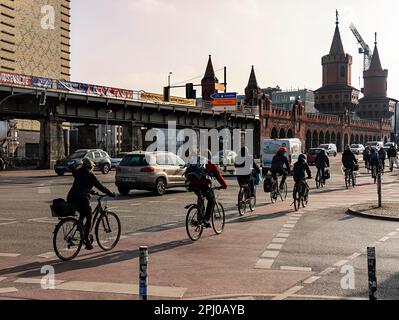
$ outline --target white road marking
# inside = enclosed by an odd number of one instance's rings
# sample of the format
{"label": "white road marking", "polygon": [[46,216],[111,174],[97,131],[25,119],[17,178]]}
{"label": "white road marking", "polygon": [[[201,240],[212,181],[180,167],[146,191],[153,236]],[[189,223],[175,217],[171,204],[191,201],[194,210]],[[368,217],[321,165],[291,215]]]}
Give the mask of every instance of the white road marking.
{"label": "white road marking", "polygon": [[136,216],[128,215],[130,216],[119,216],[119,218],[136,218]]}
{"label": "white road marking", "polygon": [[255,267],[255,269],[271,269],[272,265],[273,265],[274,261],[273,259],[259,259],[256,264]]}
{"label": "white road marking", "polygon": [[288,233],[288,234],[293,231],[292,229],[288,229],[282,228],[280,231],[280,233]]}
{"label": "white road marking", "polygon": [[13,253],[0,253],[0,257],[4,257],[13,258],[21,256],[19,255],[21,254]]}
{"label": "white road marking", "polygon": [[[14,283],[29,284],[41,284],[42,278],[18,278],[18,279],[14,281]],[[54,284],[57,285],[59,285],[66,282],[66,280],[54,280]]]}
{"label": "white road marking", "polygon": [[342,260],[340,261],[335,264],[334,265],[334,266],[339,267],[343,266],[344,265],[350,261],[347,260]]}
{"label": "white road marking", "polygon": [[110,208],[110,210],[115,212],[116,213],[120,213],[118,212],[123,213],[129,213],[133,211],[131,210],[127,210],[121,209],[111,210]]}
{"label": "white road marking", "polygon": [[38,187],[38,193],[41,194],[51,194],[51,192],[50,187]]}
{"label": "white road marking", "polygon": [[286,224],[282,227],[287,228],[291,228],[291,229],[295,227],[295,224]]}
{"label": "white road marking", "polygon": [[312,268],[308,267],[299,267],[285,266],[281,266],[280,269],[286,271],[299,271],[308,272],[312,272]]}
{"label": "white road marking", "polygon": [[287,238],[291,235],[288,233],[278,233],[276,236],[276,237],[281,238]]}
{"label": "white road marking", "polygon": [[318,274],[322,276],[327,275],[335,271],[337,269],[330,267],[328,268]]}
{"label": "white road marking", "polygon": [[14,221],[12,222],[8,222],[0,223],[0,227],[2,225],[9,225],[18,223],[18,221]]}
{"label": "white road marking", "polygon": [[149,201],[149,203],[160,203],[162,201]]}
{"label": "white road marking", "polygon": [[56,254],[53,252],[46,252],[48,253],[44,253],[36,256],[38,256],[38,257],[47,259],[51,258],[56,257]]}
{"label": "white road marking", "polygon": [[58,220],[58,218],[44,217],[39,218],[29,219],[26,221],[31,222],[41,223],[52,224],[56,224]]}
{"label": "white road marking", "polygon": [[135,204],[131,204],[131,206],[140,206],[143,204],[139,203],[133,203]]}
{"label": "white road marking", "polygon": [[14,293],[18,292],[18,289],[14,288],[16,287],[11,287],[9,288],[0,288],[0,294],[9,293]]}
{"label": "white road marking", "polygon": [[302,214],[293,214],[292,217],[298,217],[298,218],[302,217]]}
{"label": "white road marking", "polygon": [[321,278],[322,277],[315,276],[313,276],[304,281],[305,284],[311,284],[315,282]]}
{"label": "white road marking", "polygon": [[277,250],[281,250],[283,246],[282,244],[271,244],[266,248],[268,249]]}
{"label": "white road marking", "polygon": [[167,201],[175,201],[177,199],[175,198],[169,198],[171,199],[167,199]]}
{"label": "white road marking", "polygon": [[[70,282],[66,282],[62,284],[55,287],[56,290],[81,291],[85,292],[108,293],[120,294],[135,295],[139,294],[139,284],[128,284],[114,283],[96,282],[72,281]],[[148,295],[150,296],[172,298],[182,298],[187,290],[187,288],[172,287],[156,286],[148,286]]]}
{"label": "white road marking", "polygon": [[280,252],[278,251],[272,251],[268,250],[264,252],[261,257],[264,258],[277,258],[277,256],[278,256]]}
{"label": "white road marking", "polygon": [[398,233],[396,232],[392,232],[387,235],[390,237],[392,237],[396,235]]}
{"label": "white road marking", "polygon": [[291,217],[291,219],[290,217],[288,221],[291,221],[296,222],[300,220],[300,217]]}
{"label": "white road marking", "polygon": [[361,253],[354,253],[354,254],[346,258],[349,260],[352,260],[357,258],[357,257],[361,256]]}
{"label": "white road marking", "polygon": [[390,238],[388,237],[384,237],[379,240],[377,241],[381,242],[385,242]]}
{"label": "white road marking", "polygon": [[296,286],[294,287],[289,289],[280,295],[275,296],[277,297],[272,298],[272,300],[283,300],[294,294],[304,288],[303,286]]}
{"label": "white road marking", "polygon": [[274,238],[272,241],[272,243],[284,243],[288,240],[285,238]]}

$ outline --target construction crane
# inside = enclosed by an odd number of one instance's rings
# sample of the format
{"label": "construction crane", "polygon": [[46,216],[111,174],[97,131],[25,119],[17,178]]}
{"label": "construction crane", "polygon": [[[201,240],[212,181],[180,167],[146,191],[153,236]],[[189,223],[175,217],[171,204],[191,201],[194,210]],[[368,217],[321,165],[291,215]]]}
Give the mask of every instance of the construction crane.
{"label": "construction crane", "polygon": [[352,22],[350,26],[351,31],[352,31],[361,47],[360,49],[359,47],[359,53],[364,55],[364,71],[367,71],[370,67],[371,62],[372,58],[372,52],[369,47],[365,42],[360,34]]}

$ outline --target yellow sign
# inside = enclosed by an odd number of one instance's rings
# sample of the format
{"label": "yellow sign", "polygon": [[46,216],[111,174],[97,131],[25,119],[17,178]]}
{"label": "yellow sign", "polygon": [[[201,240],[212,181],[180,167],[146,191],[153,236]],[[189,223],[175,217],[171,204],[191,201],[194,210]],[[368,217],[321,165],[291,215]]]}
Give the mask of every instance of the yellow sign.
{"label": "yellow sign", "polygon": [[[140,100],[146,101],[150,102],[163,103],[163,96],[162,94],[158,94],[145,92],[141,92],[140,96]],[[186,99],[184,98],[171,96],[170,99],[169,103],[172,104],[182,105],[187,106],[196,106],[196,100],[194,99]]]}
{"label": "yellow sign", "polygon": [[215,86],[215,90],[220,91],[224,91],[225,89],[225,85],[222,83],[216,83]]}

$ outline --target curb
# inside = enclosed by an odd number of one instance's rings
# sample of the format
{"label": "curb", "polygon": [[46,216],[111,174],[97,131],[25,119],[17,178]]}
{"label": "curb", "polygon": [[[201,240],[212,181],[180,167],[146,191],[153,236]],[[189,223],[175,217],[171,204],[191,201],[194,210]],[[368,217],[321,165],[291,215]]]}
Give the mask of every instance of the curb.
{"label": "curb", "polygon": [[349,215],[353,215],[362,217],[367,218],[373,219],[380,220],[392,221],[399,222],[399,217],[384,216],[372,215],[361,211],[357,211],[350,208],[349,208],[346,213]]}

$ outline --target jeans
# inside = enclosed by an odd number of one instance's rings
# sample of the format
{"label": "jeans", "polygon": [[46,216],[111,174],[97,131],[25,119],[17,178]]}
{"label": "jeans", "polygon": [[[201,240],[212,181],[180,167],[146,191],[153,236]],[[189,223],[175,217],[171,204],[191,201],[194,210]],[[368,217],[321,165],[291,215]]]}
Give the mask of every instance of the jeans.
{"label": "jeans", "polygon": [[318,172],[320,181],[321,181],[324,185],[326,181],[325,180],[325,169],[327,168],[323,167],[322,168],[318,168]]}
{"label": "jeans", "polygon": [[74,203],[75,206],[80,215],[79,217],[79,221],[83,224],[83,220],[86,219],[86,221],[84,225],[84,235],[82,239],[87,240],[90,233],[92,221],[92,209],[90,205],[90,203],[88,199],[81,199],[77,201],[67,201],[73,203]]}
{"label": "jeans", "polygon": [[198,196],[198,192],[202,193],[202,194],[207,200],[207,205],[204,219],[208,221],[209,220],[211,219],[214,207],[216,203],[216,200],[214,192],[212,188],[208,186],[203,186],[205,187],[201,187],[196,193]]}
{"label": "jeans", "polygon": [[277,175],[283,176],[282,177],[280,184],[280,189],[283,189],[288,175],[286,171],[284,170],[272,170],[272,176],[275,181],[277,181]]}

